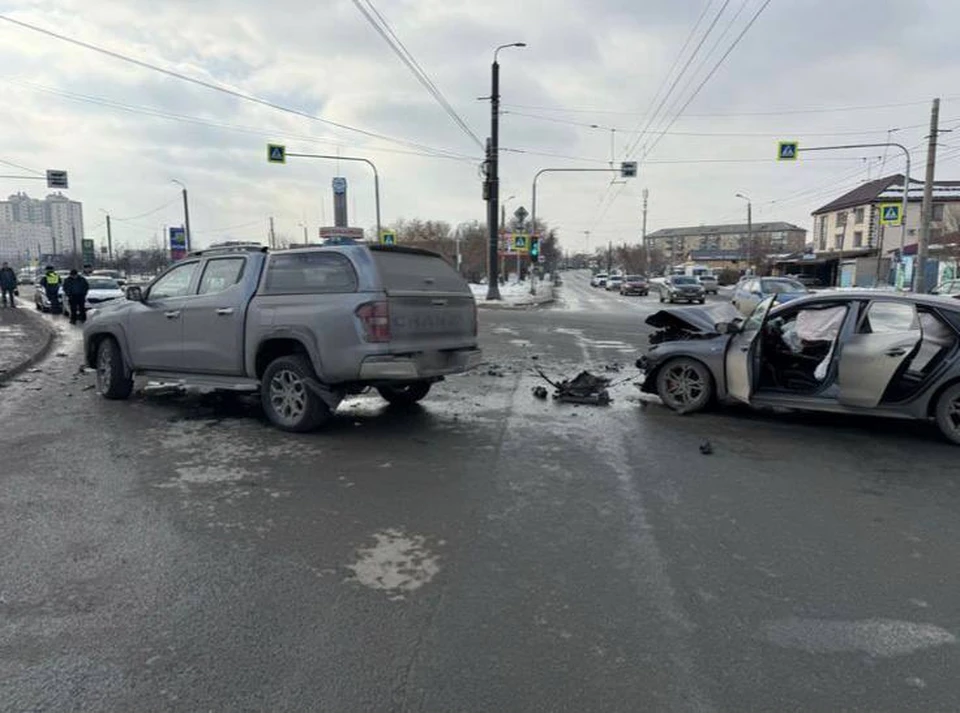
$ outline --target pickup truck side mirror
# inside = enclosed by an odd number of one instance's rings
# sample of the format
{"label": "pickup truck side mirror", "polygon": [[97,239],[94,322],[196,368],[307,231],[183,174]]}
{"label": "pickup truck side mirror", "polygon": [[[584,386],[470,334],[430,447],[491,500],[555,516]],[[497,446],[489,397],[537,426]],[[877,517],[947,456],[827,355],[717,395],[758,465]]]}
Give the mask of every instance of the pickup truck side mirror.
{"label": "pickup truck side mirror", "polygon": [[140,286],[130,286],[126,288],[126,296],[128,300],[133,301],[143,302],[144,298],[142,290]]}

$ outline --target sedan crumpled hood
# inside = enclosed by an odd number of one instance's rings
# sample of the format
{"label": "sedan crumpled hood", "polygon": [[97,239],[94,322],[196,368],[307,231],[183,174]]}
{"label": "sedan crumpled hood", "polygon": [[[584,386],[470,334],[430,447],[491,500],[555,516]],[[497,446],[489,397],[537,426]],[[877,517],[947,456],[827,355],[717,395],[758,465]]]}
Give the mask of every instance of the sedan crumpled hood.
{"label": "sedan crumpled hood", "polygon": [[743,320],[740,314],[729,302],[717,302],[697,307],[670,307],[664,308],[652,314],[645,320],[646,324],[658,329],[671,330],[691,331],[707,335],[718,335],[724,333],[718,330],[718,324],[728,324],[737,320]]}

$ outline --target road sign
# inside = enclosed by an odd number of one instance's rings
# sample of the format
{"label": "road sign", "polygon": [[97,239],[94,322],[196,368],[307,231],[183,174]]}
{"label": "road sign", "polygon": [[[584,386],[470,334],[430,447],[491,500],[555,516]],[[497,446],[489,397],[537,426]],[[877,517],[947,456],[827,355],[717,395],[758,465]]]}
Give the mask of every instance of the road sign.
{"label": "road sign", "polygon": [[620,170],[621,174],[621,177],[628,178],[637,176],[637,162],[633,161],[628,161],[626,162],[622,162]]}
{"label": "road sign", "polygon": [[514,217],[522,224],[526,219],[529,215],[527,210],[523,206],[519,206],[514,213]]}
{"label": "road sign", "polygon": [[66,170],[47,170],[46,173],[47,188],[53,188],[68,189],[68,175]]}
{"label": "road sign", "polygon": [[514,234],[513,239],[513,247],[514,251],[519,252],[526,252],[528,248],[528,236],[525,234]]}
{"label": "road sign", "polygon": [[797,141],[780,141],[778,144],[777,160],[784,161],[795,161],[798,156],[799,149]]}
{"label": "road sign", "polygon": [[267,146],[268,162],[285,164],[286,158],[285,145],[269,144]]}
{"label": "road sign", "polygon": [[345,194],[347,189],[347,183],[346,178],[337,176],[332,179],[332,189],[335,194]]}
{"label": "road sign", "polygon": [[902,217],[900,203],[885,203],[879,205],[880,213],[880,224],[887,226],[900,226]]}
{"label": "road sign", "polygon": [[380,237],[380,244],[390,246],[396,245],[396,235],[394,231],[390,230],[382,230]]}

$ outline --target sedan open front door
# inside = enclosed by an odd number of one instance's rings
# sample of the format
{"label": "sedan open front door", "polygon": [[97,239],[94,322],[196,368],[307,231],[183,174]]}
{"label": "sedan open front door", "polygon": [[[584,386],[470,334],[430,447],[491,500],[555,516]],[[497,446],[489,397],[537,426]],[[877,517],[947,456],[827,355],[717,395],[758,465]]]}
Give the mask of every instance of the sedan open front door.
{"label": "sedan open front door", "polygon": [[915,306],[901,301],[885,300],[875,300],[870,304],[860,322],[856,332],[843,346],[839,362],[838,382],[840,403],[849,406],[872,408],[878,406],[892,380],[899,375],[905,362],[913,357],[922,338],[922,332]]}
{"label": "sedan open front door", "polygon": [[730,397],[748,403],[754,391],[757,368],[760,359],[759,350],[759,337],[768,314],[774,303],[775,295],[761,301],[743,324],[740,331],[729,340],[725,357],[725,371],[727,392]]}

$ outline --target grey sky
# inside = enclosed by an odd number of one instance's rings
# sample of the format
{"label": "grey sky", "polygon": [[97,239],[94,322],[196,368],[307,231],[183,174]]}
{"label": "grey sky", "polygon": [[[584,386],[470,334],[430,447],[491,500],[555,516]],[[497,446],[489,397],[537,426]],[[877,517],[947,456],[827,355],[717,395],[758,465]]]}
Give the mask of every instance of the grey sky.
{"label": "grey sky", "polygon": [[[383,222],[416,217],[456,222],[484,219],[477,146],[458,129],[348,0],[193,1],[0,0],[0,13],[327,119],[459,155],[459,159],[418,155],[411,145],[387,142],[248,103],[0,22],[0,89],[4,97],[0,158],[41,170],[53,166],[71,171],[71,196],[84,202],[89,237],[102,238],[102,207],[121,219],[170,205],[138,221],[114,221],[117,242],[143,246],[164,226],[182,220],[172,177],[189,185],[193,228],[200,244],[217,238],[264,238],[268,216],[275,216],[278,231],[293,237],[331,221],[330,180],[339,170],[334,163],[291,160],[285,167],[266,164],[265,143],[273,138],[295,151],[367,156],[381,169]],[[538,213],[559,229],[565,248],[582,249],[589,229],[592,244],[638,240],[641,190],[650,188],[649,228],[744,220],[744,206],[734,193],[751,195],[756,220],[789,220],[809,229],[809,212],[845,189],[879,173],[878,150],[802,156],[797,165],[773,162],[776,138],[798,139],[805,146],[885,140],[887,130],[913,150],[914,166],[921,166],[930,98],[941,95],[943,127],[960,126],[960,95],[951,95],[960,66],[951,31],[960,21],[960,5],[950,0],[892,4],[865,0],[775,0],[642,165],[639,179],[609,188],[605,174],[557,174],[542,179]],[[479,138],[488,136],[489,116],[489,66],[495,45],[524,40],[529,47],[503,51],[501,146],[529,153],[503,152],[501,197],[529,209],[531,176],[542,167],[604,167],[614,137],[614,160],[621,161],[706,0],[579,0],[466,3],[435,0],[373,0],[377,8]],[[731,0],[693,63],[693,81],[681,80],[653,128],[663,128],[764,0]],[[367,169],[343,163],[338,172],[350,180],[351,224],[374,225],[373,189]],[[43,88],[189,117],[217,127],[136,113],[52,93]],[[938,178],[960,178],[960,143],[946,135]],[[0,193],[45,194],[41,182],[0,179]],[[775,115],[770,112],[906,103],[910,106]],[[712,0],[690,51],[725,0]],[[884,172],[901,171],[902,160],[891,153]],[[650,145],[654,131],[638,141]]]}

